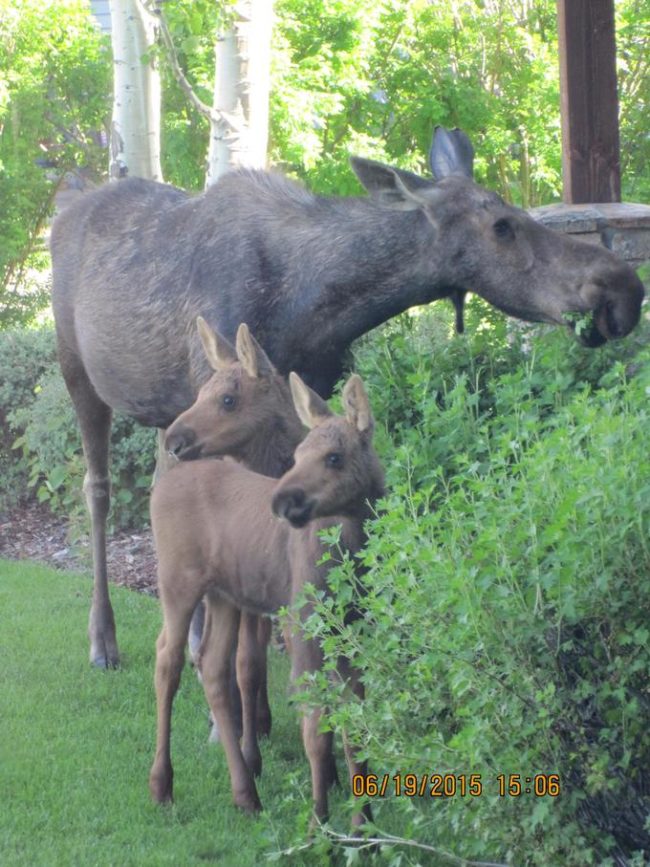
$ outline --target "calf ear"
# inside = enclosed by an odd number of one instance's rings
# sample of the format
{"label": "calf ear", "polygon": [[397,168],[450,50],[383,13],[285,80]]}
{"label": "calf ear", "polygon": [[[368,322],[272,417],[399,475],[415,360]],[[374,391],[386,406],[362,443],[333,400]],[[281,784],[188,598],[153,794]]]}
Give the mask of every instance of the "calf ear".
{"label": "calf ear", "polygon": [[250,377],[255,378],[268,376],[275,373],[275,369],[267,355],[259,344],[251,334],[246,323],[241,323],[238,329],[236,340],[236,350],[237,356],[244,369]]}
{"label": "calf ear", "polygon": [[465,133],[459,129],[448,130],[441,126],[436,126],[432,144],[429,155],[430,166],[436,182],[451,174],[460,174],[473,179],[473,166],[474,152],[471,142]]}
{"label": "calf ear", "polygon": [[343,401],[347,421],[351,424],[361,433],[366,433],[371,437],[374,427],[374,421],[369,401],[362,380],[357,374],[353,374],[347,382],[343,390]]}
{"label": "calf ear", "polygon": [[298,416],[305,426],[311,429],[333,414],[323,399],[305,384],[295,372],[291,372],[289,376],[289,382],[295,408]]}
{"label": "calf ear", "polygon": [[212,330],[203,317],[198,316],[196,322],[199,335],[206,356],[213,370],[217,371],[228,366],[233,362],[237,361],[237,354],[231,344],[218,332]]}

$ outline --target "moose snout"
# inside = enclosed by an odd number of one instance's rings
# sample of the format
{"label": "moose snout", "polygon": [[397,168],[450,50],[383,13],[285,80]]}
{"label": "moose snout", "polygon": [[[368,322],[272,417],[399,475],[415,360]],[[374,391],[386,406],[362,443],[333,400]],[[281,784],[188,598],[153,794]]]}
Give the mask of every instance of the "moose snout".
{"label": "moose snout", "polygon": [[599,346],[609,340],[625,337],[639,322],[645,292],[642,281],[627,264],[623,263],[611,277],[610,282],[615,289],[603,290],[597,282],[581,292],[593,312],[593,320],[592,327],[579,335],[582,342],[589,347]]}
{"label": "moose snout", "polygon": [[305,492],[302,488],[295,487],[277,491],[272,498],[272,509],[275,515],[281,518],[288,520],[291,525],[298,528],[305,526],[310,519],[313,508],[313,503],[307,499]]}
{"label": "moose snout", "polygon": [[179,460],[190,460],[199,456],[200,449],[196,449],[196,433],[189,428],[182,426],[172,425],[166,433],[164,442],[165,450],[173,457]]}

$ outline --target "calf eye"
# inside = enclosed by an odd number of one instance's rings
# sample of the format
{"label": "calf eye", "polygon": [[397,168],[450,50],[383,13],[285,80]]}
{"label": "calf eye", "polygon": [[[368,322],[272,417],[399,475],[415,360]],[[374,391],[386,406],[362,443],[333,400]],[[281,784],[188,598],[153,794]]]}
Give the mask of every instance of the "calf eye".
{"label": "calf eye", "polygon": [[223,396],[222,401],[222,405],[227,411],[231,411],[235,408],[236,404],[236,398],[233,396],[228,394]]}
{"label": "calf eye", "polygon": [[325,459],[326,466],[333,468],[341,468],[343,464],[343,456],[339,453],[332,452],[327,455]]}
{"label": "calf eye", "polygon": [[497,238],[501,240],[513,240],[515,234],[512,226],[508,220],[503,218],[496,221],[493,226],[493,230]]}

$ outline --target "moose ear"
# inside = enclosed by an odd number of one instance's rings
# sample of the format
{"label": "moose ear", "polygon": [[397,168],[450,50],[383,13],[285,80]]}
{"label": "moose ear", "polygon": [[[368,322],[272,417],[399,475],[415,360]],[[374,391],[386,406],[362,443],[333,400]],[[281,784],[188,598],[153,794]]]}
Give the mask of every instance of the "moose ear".
{"label": "moose ear", "polygon": [[350,162],[353,169],[360,181],[378,204],[394,209],[405,210],[412,210],[431,203],[431,195],[435,189],[432,182],[410,172],[367,159],[358,157],[351,157]]}
{"label": "moose ear", "polygon": [[199,335],[206,356],[213,370],[217,371],[238,360],[235,350],[229,342],[221,335],[217,332],[212,330],[203,317],[198,316],[196,322]]}
{"label": "moose ear", "polygon": [[327,404],[320,396],[305,384],[295,372],[291,372],[289,376],[289,382],[295,408],[298,416],[305,426],[311,429],[333,414]]}
{"label": "moose ear", "polygon": [[371,437],[374,427],[374,421],[369,401],[362,380],[357,374],[352,374],[347,382],[342,395],[347,421],[351,424],[361,433],[366,433]]}
{"label": "moose ear", "polygon": [[275,369],[270,360],[262,348],[252,335],[246,323],[241,323],[237,331],[236,344],[236,350],[237,356],[244,369],[250,377],[255,378],[268,376],[274,373]]}
{"label": "moose ear", "polygon": [[429,155],[430,168],[436,181],[453,174],[458,174],[473,179],[473,166],[474,152],[471,142],[465,133],[459,129],[448,130],[441,126],[436,126],[432,144]]}

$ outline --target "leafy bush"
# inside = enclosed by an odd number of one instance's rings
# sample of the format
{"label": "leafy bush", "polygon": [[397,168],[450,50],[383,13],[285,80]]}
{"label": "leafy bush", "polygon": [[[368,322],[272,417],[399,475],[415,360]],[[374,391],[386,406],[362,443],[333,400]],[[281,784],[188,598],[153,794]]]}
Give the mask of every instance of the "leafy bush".
{"label": "leafy bush", "polygon": [[[2,420],[2,450],[0,454],[4,507],[12,505],[31,491],[55,511],[70,516],[76,523],[85,522],[85,504],[81,493],[85,469],[76,417],[56,359],[54,335],[52,328],[39,331],[22,331],[0,332],[0,416]],[[112,427],[111,450],[112,503],[111,520],[115,528],[143,525],[148,520],[148,497],[155,459],[155,431],[141,427],[124,416],[116,413]]]}
{"label": "leafy bush", "polygon": [[[387,473],[387,494],[371,527],[363,561],[364,618],[347,624],[344,607],[359,591],[349,560],[330,573],[334,595],[320,598],[309,628],[323,638],[328,667],[343,653],[359,665],[368,693],[363,707],[342,693],[334,700],[331,683],[317,676],[308,692],[331,704],[330,725],[351,730],[378,775],[438,773],[482,777],[482,797],[375,799],[377,825],[400,812],[403,833],[466,858],[532,865],[642,864],[650,849],[647,826],[650,750],[648,673],[650,669],[647,614],[650,607],[650,464],[646,436],[650,387],[650,330],[647,323],[627,340],[598,351],[584,349],[563,332],[479,327],[472,313],[466,338],[448,337],[452,320],[436,310],[396,320],[357,352],[357,368],[367,382],[378,425],[377,441]],[[526,795],[525,777],[559,773],[560,797]],[[520,774],[521,795],[500,795],[497,775]],[[401,852],[393,863],[415,863]]]}

